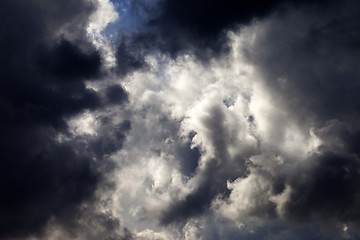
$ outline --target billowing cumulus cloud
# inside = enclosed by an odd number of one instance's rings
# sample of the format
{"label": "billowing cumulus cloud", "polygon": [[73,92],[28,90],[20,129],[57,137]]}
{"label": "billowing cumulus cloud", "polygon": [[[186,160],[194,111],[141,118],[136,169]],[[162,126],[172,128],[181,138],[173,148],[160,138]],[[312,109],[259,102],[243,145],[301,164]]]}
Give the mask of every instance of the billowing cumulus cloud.
{"label": "billowing cumulus cloud", "polygon": [[360,230],[359,117],[359,26],[360,6],[357,1],[322,0],[318,1],[135,1],[63,1],[52,0],[27,3],[20,1],[5,1],[0,11],[3,20],[0,24],[3,32],[0,38],[1,68],[0,108],[1,112],[0,163],[0,239],[79,239],[248,239],[358,239]]}

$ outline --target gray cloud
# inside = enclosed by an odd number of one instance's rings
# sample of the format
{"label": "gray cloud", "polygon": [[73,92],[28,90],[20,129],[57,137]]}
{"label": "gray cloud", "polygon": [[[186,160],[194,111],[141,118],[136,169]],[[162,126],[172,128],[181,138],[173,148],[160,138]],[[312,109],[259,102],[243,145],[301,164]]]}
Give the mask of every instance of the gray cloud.
{"label": "gray cloud", "polygon": [[0,188],[2,192],[0,202],[0,239],[184,239],[357,239],[359,232],[359,106],[359,8],[357,1],[277,1],[236,3],[232,1],[161,1],[155,2],[133,1],[133,10],[139,13],[135,21],[141,21],[133,31],[119,30],[117,46],[98,32],[91,39],[87,34],[88,19],[100,5],[86,1],[52,1],[45,2],[5,1],[1,9],[3,34],[0,38],[0,73],[3,80],[0,84],[1,137]]}
{"label": "gray cloud", "polygon": [[316,1],[298,0],[275,0],[263,2],[264,1],[244,1],[240,2],[234,1],[205,1],[201,0],[191,1],[159,1],[153,2],[141,1],[132,1],[132,10],[138,18],[138,21],[142,23],[139,27],[139,32],[132,35],[132,40],[135,46],[152,51],[157,50],[170,54],[170,56],[175,57],[184,53],[190,53],[195,55],[200,59],[205,62],[224,53],[228,53],[230,49],[228,36],[226,34],[227,31],[236,29],[240,26],[248,25],[255,19],[263,19],[279,9],[294,6],[298,7],[304,5],[309,4],[317,6],[326,6],[332,0],[320,0]]}
{"label": "gray cloud", "polygon": [[[87,39],[86,27],[90,16],[96,9],[97,5],[87,1],[55,1],[3,1],[0,12],[2,19],[0,24],[2,33],[0,39],[0,72],[2,80],[0,84],[0,109],[1,113],[0,126],[1,135],[0,140],[1,151],[0,174],[1,195],[0,202],[0,239],[27,239],[33,236],[40,237],[46,233],[49,222],[54,221],[63,226],[66,232],[83,223],[77,217],[82,214],[82,205],[96,206],[96,191],[99,185],[108,185],[107,174],[111,168],[105,167],[111,164],[106,155],[121,149],[130,125],[129,121],[114,127],[104,122],[101,127],[102,135],[84,135],[79,136],[71,131],[67,120],[77,117],[87,111],[97,111],[107,104],[102,95],[87,87],[86,80],[99,81],[104,77],[101,54]],[[125,91],[120,86],[115,90],[122,93],[117,97],[113,90],[108,91],[109,101],[121,104],[126,97]],[[93,217],[99,220],[99,224],[106,224],[107,215]],[[107,144],[103,147],[105,140]]]}
{"label": "gray cloud", "polygon": [[168,224],[175,221],[179,221],[194,216],[202,214],[208,210],[213,199],[216,195],[223,194],[225,198],[229,193],[226,187],[226,181],[228,180],[232,181],[239,177],[245,177],[247,173],[246,156],[236,156],[233,160],[228,152],[228,147],[231,143],[231,136],[230,129],[226,127],[226,122],[225,115],[222,109],[218,107],[209,108],[209,116],[201,120],[204,127],[207,129],[207,135],[202,137],[209,139],[210,143],[214,150],[214,156],[204,162],[204,165],[197,169],[198,184],[194,190],[182,200],[167,209],[161,219],[161,223]]}
{"label": "gray cloud", "polygon": [[[317,10],[309,7],[293,10],[284,15],[274,16],[260,25],[261,29],[253,45],[246,47],[245,52],[249,60],[257,67],[267,89],[273,97],[272,101],[304,132],[313,132],[320,139],[321,144],[298,163],[293,164],[291,158],[285,156],[285,161],[289,164],[286,172],[280,171],[270,174],[270,178],[265,174],[255,170],[254,174],[259,174],[272,184],[281,186],[279,190],[285,198],[284,202],[275,201],[278,205],[278,211],[282,218],[303,223],[310,221],[333,225],[340,224],[348,224],[357,229],[358,222],[357,205],[358,191],[357,187],[359,163],[357,142],[358,130],[357,124],[359,104],[358,93],[358,82],[359,74],[357,64],[359,56],[357,47],[358,37],[358,3],[350,0],[343,4],[337,3],[330,8],[326,8],[320,16]],[[287,198],[285,192],[285,185],[289,192]],[[255,208],[262,208],[261,204]],[[275,191],[274,195],[280,194]],[[280,156],[284,153],[279,152]]]}

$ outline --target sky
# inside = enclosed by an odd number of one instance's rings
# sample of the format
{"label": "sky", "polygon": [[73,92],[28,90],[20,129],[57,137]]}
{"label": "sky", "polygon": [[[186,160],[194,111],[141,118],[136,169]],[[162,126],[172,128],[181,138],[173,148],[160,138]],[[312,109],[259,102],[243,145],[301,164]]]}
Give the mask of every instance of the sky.
{"label": "sky", "polygon": [[360,52],[360,2],[356,0],[275,0],[260,1],[210,0],[2,0],[0,10],[0,211],[0,240],[212,240],[220,239],[265,240],[303,240],[360,239]]}

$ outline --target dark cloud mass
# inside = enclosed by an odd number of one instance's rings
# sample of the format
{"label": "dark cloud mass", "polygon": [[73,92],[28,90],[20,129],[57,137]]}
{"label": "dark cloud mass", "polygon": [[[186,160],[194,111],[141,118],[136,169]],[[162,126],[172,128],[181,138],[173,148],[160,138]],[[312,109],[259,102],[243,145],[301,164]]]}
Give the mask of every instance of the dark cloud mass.
{"label": "dark cloud mass", "polygon": [[[90,143],[102,142],[105,136],[95,137],[73,138],[65,120],[85,111],[98,109],[102,104],[101,96],[86,86],[84,81],[101,77],[102,60],[100,54],[86,38],[84,27],[96,6],[89,1],[2,1],[0,9],[1,20],[0,55],[0,72],[1,76],[0,91],[0,129],[1,133],[0,140],[1,151],[0,156],[0,239],[14,238],[27,239],[31,236],[41,234],[49,220],[54,218],[59,222],[70,225],[74,223],[80,206],[85,203],[91,204],[94,199],[94,192],[99,183],[105,179],[98,162],[103,156],[119,149],[125,138],[124,134],[129,128],[129,123],[122,125],[113,133],[115,144],[101,150],[101,143],[96,150]],[[125,97],[125,91],[119,87],[109,91],[109,101],[120,103],[124,97],[116,96],[116,92]]]}
{"label": "dark cloud mass", "polygon": [[141,45],[142,45],[140,41],[132,42],[133,41],[131,37],[123,36],[121,36],[121,38],[117,47],[116,56],[116,61],[117,65],[116,69],[117,73],[121,76],[125,76],[125,75],[140,69],[146,66],[145,60],[144,59],[145,53],[145,49],[142,49]]}
{"label": "dark cloud mass", "polygon": [[324,7],[330,0],[319,0],[315,1],[303,0],[267,0],[245,1],[227,0],[223,1],[213,0],[209,1],[203,0],[197,0],[193,1],[189,0],[182,1],[178,0],[162,0],[154,2],[140,1],[133,1],[133,9],[141,18],[144,22],[145,26],[143,30],[133,36],[133,41],[136,46],[141,46],[146,49],[158,49],[175,57],[179,54],[186,52],[190,52],[195,55],[200,59],[206,61],[229,51],[227,31],[236,29],[240,26],[247,25],[256,19],[262,19],[279,10],[284,9],[290,6],[301,6],[307,4]]}
{"label": "dark cloud mass", "polygon": [[79,78],[92,78],[98,76],[101,64],[100,54],[94,50],[88,54],[81,51],[81,49],[74,45],[69,41],[65,39],[61,39],[59,43],[50,50],[45,51],[44,55],[40,60],[40,66],[44,72],[48,72],[50,74],[55,77],[59,77],[65,80],[69,80]]}
{"label": "dark cloud mass", "polygon": [[121,103],[127,100],[127,94],[123,88],[121,86],[117,85],[111,85],[113,86],[109,86],[106,90],[106,93],[108,101],[112,103]]}
{"label": "dark cloud mass", "polygon": [[344,222],[356,222],[358,225],[359,217],[359,188],[359,175],[358,171],[359,167],[359,158],[351,156],[344,156],[339,154],[328,152],[324,152],[319,156],[316,154],[310,158],[305,166],[299,166],[298,174],[293,174],[290,181],[293,191],[290,197],[289,201],[286,205],[286,213],[290,215],[289,217],[296,220],[305,221],[310,219],[315,220],[319,219],[323,221],[340,220]]}

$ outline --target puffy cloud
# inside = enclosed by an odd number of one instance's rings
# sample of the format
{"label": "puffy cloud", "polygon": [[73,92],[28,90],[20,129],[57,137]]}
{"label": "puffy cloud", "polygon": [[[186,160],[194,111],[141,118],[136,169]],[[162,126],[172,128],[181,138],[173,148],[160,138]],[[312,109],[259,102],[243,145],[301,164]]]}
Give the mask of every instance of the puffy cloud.
{"label": "puffy cloud", "polygon": [[[355,237],[356,223],[356,203],[357,189],[350,186],[355,186],[357,181],[357,154],[356,99],[355,92],[356,72],[344,66],[351,66],[356,57],[356,51],[349,58],[347,38],[338,37],[340,31],[352,35],[356,24],[344,24],[355,20],[356,16],[351,2],[341,6],[341,15],[334,15],[334,6],[340,7],[336,2],[331,2],[324,11],[325,16],[318,16],[319,6],[311,5],[298,6],[268,17],[234,33],[226,32],[230,41],[227,55],[210,61],[205,64],[192,55],[183,55],[173,59],[160,54],[146,57],[148,70],[135,73],[124,83],[130,94],[130,103],[136,115],[141,127],[129,135],[137,145],[137,150],[126,149],[131,159],[138,159],[148,171],[132,168],[134,172],[142,172],[143,185],[137,183],[133,198],[144,199],[135,204],[130,203],[144,219],[157,218],[166,229],[182,225],[183,237],[210,233],[209,229],[202,226],[190,227],[190,222],[196,221],[207,214],[214,215],[216,219],[213,235],[231,239],[232,235],[248,238],[299,238],[313,234],[318,230],[318,239],[329,237],[323,225],[331,224],[338,237]],[[176,146],[183,143],[178,139],[185,139],[186,146],[198,151],[195,157],[189,156],[192,166],[189,174],[178,161],[184,161],[176,151]],[[346,86],[344,91],[354,97],[339,99],[335,90],[337,86]],[[234,228],[221,229],[221,218],[233,222]],[[340,68],[334,56],[338,56],[343,63]],[[303,226],[309,220],[312,226]],[[324,81],[319,89],[318,81]],[[327,102],[333,103],[327,108]],[[336,210],[329,206],[338,206]],[[300,22],[297,29],[293,27]],[[343,224],[347,229],[345,235]]]}
{"label": "puffy cloud", "polygon": [[[284,15],[275,16],[257,24],[255,41],[249,41],[250,46],[245,44],[245,55],[257,68],[265,95],[257,97],[255,89],[250,108],[254,110],[254,118],[261,144],[261,154],[251,157],[252,166],[249,177],[228,183],[231,193],[228,201],[220,201],[220,212],[228,218],[241,223],[259,224],[269,217],[300,224],[307,222],[318,223],[333,227],[334,231],[341,235],[343,231],[342,224],[349,224],[353,231],[357,231],[358,220],[356,211],[358,190],[354,187],[357,183],[358,161],[356,139],[358,128],[354,122],[357,117],[357,98],[353,93],[356,88],[357,70],[352,67],[357,58],[357,52],[346,36],[353,35],[357,30],[354,24],[358,16],[352,9],[358,9],[357,3],[350,1],[341,6],[335,5],[341,10],[339,15],[334,15],[334,8],[326,9],[325,14],[319,17],[314,9],[304,8],[300,10],[293,10]],[[351,47],[352,55],[347,54]],[[295,30],[294,25],[301,22]],[[277,41],[268,41],[276,37]],[[356,42],[356,37],[350,38]]]}
{"label": "puffy cloud", "polygon": [[[273,1],[261,2],[173,1],[134,1],[132,6],[139,22],[131,31],[120,30],[116,48],[105,28],[120,16],[112,2],[99,0],[94,3],[87,1],[61,3],[54,0],[49,2],[36,1],[32,3],[4,2],[2,25],[6,33],[1,37],[2,75],[0,106],[2,113],[0,143],[2,147],[0,186],[3,193],[0,202],[1,239],[280,239],[357,239],[359,232],[358,194],[359,171],[358,82],[358,30],[359,6],[356,1]],[[14,21],[8,12],[13,12]],[[117,6],[128,6],[123,2]]]}

